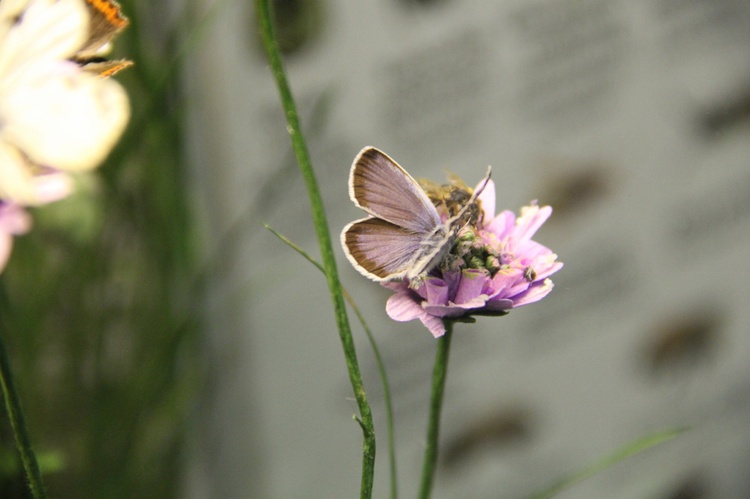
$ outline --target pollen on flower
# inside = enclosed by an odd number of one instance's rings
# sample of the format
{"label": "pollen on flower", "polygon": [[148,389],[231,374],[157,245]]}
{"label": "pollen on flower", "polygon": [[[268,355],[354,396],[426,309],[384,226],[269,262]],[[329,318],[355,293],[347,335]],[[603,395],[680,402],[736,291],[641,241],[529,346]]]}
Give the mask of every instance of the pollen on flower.
{"label": "pollen on flower", "polygon": [[[426,179],[419,179],[419,183],[435,206],[439,213],[443,213],[449,218],[457,215],[466,205],[471,198],[474,191],[469,187],[456,174],[450,174],[449,179],[450,183],[441,185]],[[477,225],[481,212],[481,201],[476,200],[466,211],[460,222],[467,225]]]}
{"label": "pollen on flower", "polygon": [[490,270],[493,274],[499,270],[501,265],[499,260],[496,255],[489,254],[487,257],[485,264],[486,268]]}
{"label": "pollen on flower", "polygon": [[[553,289],[553,282],[548,278],[564,265],[556,261],[557,255],[531,238],[552,213],[550,206],[540,207],[534,202],[522,208],[520,217],[509,211],[494,215],[494,184],[490,180],[476,202],[476,213],[469,218],[458,233],[450,251],[439,265],[417,281],[386,284],[396,293],[389,298],[386,310],[392,319],[400,321],[420,320],[436,338],[445,334],[444,319],[466,320],[475,315],[503,315],[511,309],[541,300]],[[436,206],[443,205],[449,212],[460,213],[461,207],[450,203],[462,198],[457,192],[472,192],[452,184],[448,186],[430,186],[426,191]]]}

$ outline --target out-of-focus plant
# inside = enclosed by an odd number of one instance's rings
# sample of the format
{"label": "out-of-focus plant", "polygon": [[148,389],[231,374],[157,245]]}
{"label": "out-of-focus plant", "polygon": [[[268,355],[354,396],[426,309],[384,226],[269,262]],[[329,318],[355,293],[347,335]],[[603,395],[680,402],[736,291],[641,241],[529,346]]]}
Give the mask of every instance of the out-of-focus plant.
{"label": "out-of-focus plant", "polygon": [[[183,151],[182,110],[178,52],[181,26],[172,26],[160,33],[147,32],[142,20],[154,18],[151,11],[163,5],[120,1],[132,24],[117,40],[117,51],[136,62],[118,77],[130,96],[132,111],[131,122],[118,146],[96,173],[76,178],[74,193],[63,201],[34,210],[34,230],[15,240],[13,253],[0,283],[0,317],[16,380],[46,485],[55,497],[176,497],[186,418],[203,372],[198,357],[199,308],[196,302],[194,238],[186,193],[187,167]],[[26,497],[23,472],[10,451],[0,453],[0,497]],[[8,423],[3,421],[0,442],[2,449],[14,449]]]}

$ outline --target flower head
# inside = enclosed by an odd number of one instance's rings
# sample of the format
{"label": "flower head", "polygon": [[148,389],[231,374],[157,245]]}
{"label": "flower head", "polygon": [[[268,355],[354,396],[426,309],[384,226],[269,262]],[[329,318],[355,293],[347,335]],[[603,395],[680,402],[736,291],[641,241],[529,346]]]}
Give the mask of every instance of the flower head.
{"label": "flower head", "polygon": [[563,266],[551,250],[531,239],[535,233],[550,216],[552,211],[550,206],[538,207],[535,201],[522,209],[519,218],[512,211],[504,211],[495,216],[495,199],[494,184],[491,180],[478,198],[479,214],[460,230],[451,251],[441,263],[419,282],[402,281],[382,284],[396,292],[387,302],[386,311],[391,318],[398,321],[420,320],[436,338],[445,334],[444,319],[469,319],[474,315],[504,315],[511,309],[540,300],[552,290],[553,284],[549,277]]}

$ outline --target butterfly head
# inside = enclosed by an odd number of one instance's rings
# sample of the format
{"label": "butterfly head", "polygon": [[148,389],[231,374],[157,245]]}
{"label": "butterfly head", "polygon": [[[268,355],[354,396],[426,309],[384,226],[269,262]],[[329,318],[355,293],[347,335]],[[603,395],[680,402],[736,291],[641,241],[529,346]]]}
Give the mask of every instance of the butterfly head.
{"label": "butterfly head", "polygon": [[441,185],[425,179],[419,179],[420,186],[422,187],[430,200],[445,220],[453,218],[460,214],[459,226],[468,224],[476,226],[481,222],[482,209],[480,200],[473,196],[475,192],[456,176],[452,174],[449,178],[450,183]]}

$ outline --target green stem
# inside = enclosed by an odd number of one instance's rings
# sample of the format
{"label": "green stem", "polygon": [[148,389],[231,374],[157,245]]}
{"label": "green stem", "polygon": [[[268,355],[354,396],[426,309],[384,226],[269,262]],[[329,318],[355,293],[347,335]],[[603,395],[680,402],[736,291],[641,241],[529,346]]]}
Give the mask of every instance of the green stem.
{"label": "green stem", "polygon": [[[393,412],[391,394],[385,366],[378,346],[374,336],[365,319],[361,311],[352,297],[342,285],[342,292],[345,299],[352,309],[360,322],[367,337],[373,351],[377,365],[383,389],[386,415],[386,419],[389,448],[389,456],[391,487],[391,499],[398,499],[397,471],[395,449],[395,433],[393,421]],[[323,273],[325,274],[325,270],[322,264],[315,260],[305,251],[291,240],[263,222],[264,227],[289,246],[311,263]]]}
{"label": "green stem", "polygon": [[453,322],[445,320],[446,333],[438,339],[437,351],[433,370],[431,400],[426,447],[424,456],[419,499],[426,499],[430,497],[434,481],[435,470],[437,462],[440,418],[447,372],[447,367],[453,326]]}
{"label": "green stem", "polygon": [[373,350],[382,384],[383,388],[384,400],[386,412],[386,422],[388,438],[388,448],[390,475],[391,499],[397,499],[398,495],[397,470],[395,448],[395,431],[394,427],[392,402],[389,384],[384,363],[378,347],[373,335],[357,305],[348,293],[344,290],[345,296],[361,323]]}
{"label": "green stem", "polygon": [[18,450],[20,454],[23,466],[27,476],[32,494],[35,499],[42,499],[47,497],[36,457],[33,451],[20,401],[13,382],[8,354],[0,333],[0,382],[2,386],[5,404]]}
{"label": "green stem", "polygon": [[272,24],[269,0],[256,0],[256,11],[264,47],[278,88],[287,123],[287,128],[300,170],[305,182],[310,200],[314,225],[319,243],[331,297],[334,306],[337,324],[351,383],[360,413],[359,421],[363,432],[363,448],[361,490],[361,498],[370,498],[372,494],[375,458],[375,435],[371,410],[367,400],[357,360],[356,354],[337,271],[329,230],[322,199],[302,133],[294,100],[286,78],[280,53]]}
{"label": "green stem", "polygon": [[555,496],[602,471],[622,461],[639,453],[671,440],[685,432],[688,428],[670,428],[630,442],[610,454],[591,463],[585,467],[559,480],[544,490],[534,494],[528,499],[550,499]]}

